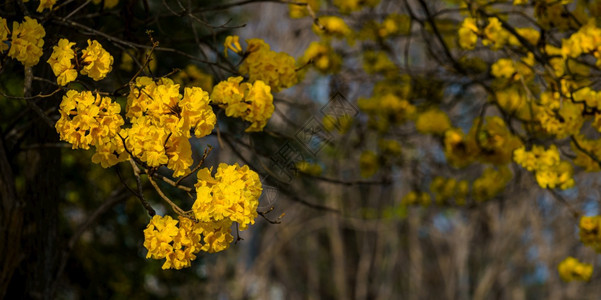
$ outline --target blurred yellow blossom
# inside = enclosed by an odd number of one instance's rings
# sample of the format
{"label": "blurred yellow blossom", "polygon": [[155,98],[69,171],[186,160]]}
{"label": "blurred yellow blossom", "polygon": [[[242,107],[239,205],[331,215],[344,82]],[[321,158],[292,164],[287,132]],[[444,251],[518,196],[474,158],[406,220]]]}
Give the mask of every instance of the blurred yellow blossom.
{"label": "blurred yellow blossom", "polygon": [[558,269],[559,274],[562,280],[566,282],[575,281],[589,281],[592,275],[593,269],[592,264],[582,263],[575,258],[570,256],[565,259],[559,264]]}

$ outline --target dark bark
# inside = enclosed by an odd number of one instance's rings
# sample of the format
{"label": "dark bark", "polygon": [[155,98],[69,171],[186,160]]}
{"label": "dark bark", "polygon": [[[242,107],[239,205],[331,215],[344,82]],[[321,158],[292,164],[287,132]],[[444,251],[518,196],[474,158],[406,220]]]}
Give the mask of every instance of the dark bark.
{"label": "dark bark", "polygon": [[2,132],[0,132],[0,193],[1,197],[0,208],[0,300],[4,297],[9,283],[17,266],[23,258],[20,251],[20,244],[22,227],[23,209],[22,201],[17,196],[13,171],[9,161],[6,150]]}
{"label": "dark bark", "polygon": [[[59,245],[58,240],[58,218],[60,171],[60,148],[35,147],[19,153],[22,162],[19,166],[19,174],[24,180],[24,186],[21,197],[21,201],[16,200],[12,202],[23,204],[14,207],[8,218],[12,220],[10,232],[13,239],[11,243],[18,251],[21,259],[13,275],[5,295],[6,299],[50,299],[57,267]],[[54,143],[58,142],[58,136],[54,128],[36,112],[30,110],[28,117],[32,124],[23,145]],[[36,104],[43,110],[56,106],[58,98],[41,100]],[[17,161],[16,157],[9,161]],[[20,196],[15,194],[15,199]]]}

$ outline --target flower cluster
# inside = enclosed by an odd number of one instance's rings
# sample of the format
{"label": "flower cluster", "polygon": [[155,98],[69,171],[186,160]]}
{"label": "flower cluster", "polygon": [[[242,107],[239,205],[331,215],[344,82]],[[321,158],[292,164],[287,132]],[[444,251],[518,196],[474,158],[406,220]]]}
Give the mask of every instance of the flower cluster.
{"label": "flower cluster", "polygon": [[[56,4],[57,0],[40,0],[40,3],[36,11],[38,12],[42,12],[45,9],[53,10],[52,9],[55,4]],[[23,1],[26,2],[28,1]]]}
{"label": "flower cluster", "polygon": [[211,169],[203,168],[198,173],[198,181],[196,185],[197,199],[192,207],[195,217],[201,222],[212,222],[227,221],[226,223],[238,222],[240,230],[246,230],[249,224],[254,224],[254,220],[257,216],[258,199],[262,191],[262,186],[257,173],[251,170],[246,166],[241,167],[237,164],[233,165],[222,164],[221,163],[217,169],[215,176],[211,175]]}
{"label": "flower cluster", "polygon": [[463,21],[458,31],[459,40],[459,44],[461,48],[465,49],[470,50],[474,49],[478,40],[478,35],[479,29],[476,22],[476,19],[470,17],[466,17]]}
{"label": "flower cluster", "polygon": [[10,30],[8,29],[7,20],[1,17],[0,18],[0,54],[9,49],[9,45],[6,43],[8,40],[8,35],[10,34]]}
{"label": "flower cluster", "polygon": [[323,171],[323,170],[322,166],[316,163],[312,163],[307,161],[300,161],[295,164],[296,171],[297,170],[302,173],[314,176],[319,176]]}
{"label": "flower cluster", "polygon": [[102,3],[103,1],[104,3],[104,8],[109,9],[115,7],[119,2],[119,0],[92,0],[93,3],[97,5]]}
{"label": "flower cluster", "polygon": [[369,122],[370,125],[381,130],[385,130],[392,124],[401,124],[415,117],[417,109],[407,100],[400,97],[396,94],[391,93],[387,93],[383,95],[376,95],[370,99],[362,98],[358,100],[358,107],[370,117]]}
{"label": "flower cluster", "polygon": [[258,80],[252,84],[247,82],[241,83],[243,77],[229,77],[226,81],[222,81],[214,87],[211,96],[212,101],[225,108],[225,112],[227,116],[240,118],[251,123],[245,132],[261,131],[267,123],[274,111],[273,98],[271,92],[271,88],[262,81]]}
{"label": "flower cluster", "polygon": [[416,191],[412,191],[408,193],[401,199],[401,204],[406,205],[418,205],[427,206],[431,204],[431,197],[429,193]]}
{"label": "flower cluster", "polygon": [[352,31],[344,21],[342,18],[335,16],[323,16],[318,18],[318,22],[319,26],[316,24],[313,25],[313,30],[316,34],[321,35],[328,37],[332,37],[340,39],[345,37],[349,38],[352,33]]}
{"label": "flower cluster", "polygon": [[337,73],[340,69],[342,61],[340,55],[336,53],[332,47],[326,42],[312,42],[306,50],[301,58],[299,58],[299,63],[301,67],[308,63],[312,63],[312,66],[316,69],[321,73],[325,74],[330,73]]}
{"label": "flower cluster", "polygon": [[309,15],[308,9],[307,6],[309,6],[313,12],[317,12],[319,10],[320,6],[320,0],[302,0],[298,1],[295,1],[295,3],[306,3],[306,5],[290,4],[289,5],[289,10],[290,8],[289,15],[290,17],[295,19],[302,18]]}
{"label": "flower cluster", "polygon": [[501,58],[494,63],[491,68],[491,73],[494,77],[504,79],[511,81],[519,81],[523,79],[529,80],[533,76],[532,67],[534,64],[534,57],[532,53],[528,53],[526,57],[521,58],[519,61],[515,61],[512,59],[505,58]]}
{"label": "flower cluster", "polygon": [[[36,20],[26,16],[23,23],[13,22],[13,25],[11,39],[11,46],[7,56],[17,59],[26,67],[31,67],[37,64],[42,54],[42,49],[44,42],[45,31],[44,27],[40,24]],[[8,30],[6,26],[6,20],[0,18],[0,36],[3,40],[3,44],[6,37],[2,37],[7,34]]]}
{"label": "flower cluster", "polygon": [[387,75],[392,73],[396,73],[396,67],[386,52],[382,51],[377,51],[367,50],[363,52],[363,67],[366,73],[371,74],[381,73]]}
{"label": "flower cluster", "polygon": [[496,50],[500,49],[507,44],[515,46],[522,45],[520,39],[532,45],[536,45],[540,37],[540,32],[531,28],[516,28],[517,37],[504,28],[502,23],[497,17],[489,17],[487,20],[487,25],[482,29],[478,24],[478,20],[467,16],[463,21],[458,31],[458,42],[461,48],[468,50],[473,50],[477,43],[479,37],[482,37],[482,45],[489,46],[492,50]]}
{"label": "flower cluster", "polygon": [[445,155],[450,165],[459,168],[465,167],[474,161],[477,156],[479,150],[474,140],[472,139],[468,139],[463,131],[458,128],[451,128],[444,132],[444,147]]}
{"label": "flower cluster", "polygon": [[530,105],[528,105],[526,92],[515,85],[511,85],[506,88],[497,90],[494,95],[493,99],[499,106],[502,110],[509,114],[513,114],[517,117],[523,120],[527,120],[531,119],[531,112]]}
{"label": "flower cluster", "polygon": [[361,10],[364,8],[369,7],[374,7],[381,1],[379,0],[333,0],[333,4],[343,13],[349,13]]}
{"label": "flower cluster", "polygon": [[66,39],[60,39],[57,45],[53,47],[53,51],[48,61],[57,79],[57,83],[62,86],[67,84],[77,78],[77,72],[79,69],[82,75],[87,75],[96,81],[104,79],[108,73],[112,70],[113,58],[96,40],[92,41],[88,40],[88,47],[82,51],[81,57],[71,48],[76,44]]}
{"label": "flower cluster", "polygon": [[559,274],[562,280],[566,282],[575,281],[589,281],[592,275],[593,269],[592,264],[582,263],[575,258],[570,256],[565,259],[559,264],[558,269]]}
{"label": "flower cluster", "polygon": [[488,168],[484,170],[483,174],[473,182],[472,191],[474,200],[481,202],[492,199],[501,193],[512,178],[513,176],[511,172],[508,168],[504,166],[497,169],[492,168]]}
{"label": "flower cluster", "polygon": [[229,226],[223,226],[219,223],[211,223],[195,222],[185,217],[179,217],[179,221],[173,219],[169,216],[162,217],[156,214],[151,220],[144,231],[145,240],[143,245],[148,251],[147,258],[160,259],[166,259],[161,269],[182,269],[190,266],[192,260],[196,259],[196,253],[201,251],[212,252],[216,252],[225,249],[234,240],[229,230]]}
{"label": "flower cluster", "polygon": [[538,183],[542,188],[548,188],[552,189],[558,187],[562,189],[567,189],[574,186],[573,171],[572,165],[566,161],[560,161],[559,152],[555,145],[550,146],[548,150],[545,150],[543,146],[534,145],[530,151],[527,151],[525,147],[520,147],[514,151],[514,161],[530,171],[534,172]]}
{"label": "flower cluster", "polygon": [[584,122],[582,115],[583,109],[583,105],[569,101],[563,101],[562,98],[558,92],[545,92],[541,94],[540,105],[534,107],[534,115],[541,126],[547,133],[555,135],[559,138],[564,138],[578,133]]}
{"label": "flower cluster", "polygon": [[102,45],[95,40],[93,41],[87,40],[88,47],[82,51],[81,60],[82,67],[81,72],[82,75],[86,75],[90,77],[96,81],[103,79],[112,69],[113,58],[102,46]]}
{"label": "flower cluster", "polygon": [[564,59],[568,57],[576,58],[584,54],[592,54],[597,60],[597,65],[601,66],[601,29],[596,26],[596,20],[592,17],[586,24],[568,38],[562,41],[561,52]]}
{"label": "flower cluster", "polygon": [[362,177],[367,178],[372,176],[378,171],[379,167],[379,161],[378,156],[375,152],[367,150],[369,151],[363,151],[359,157],[359,161],[360,173]]}
{"label": "flower cluster", "polygon": [[262,81],[269,86],[273,92],[277,92],[283,89],[288,88],[298,83],[298,77],[296,73],[296,63],[294,57],[282,52],[277,52],[270,50],[270,46],[261,39],[250,39],[245,41],[248,46],[245,54],[246,56],[239,69],[242,74],[249,76],[249,82],[253,83],[257,81]]}
{"label": "flower cluster", "polygon": [[457,205],[466,205],[467,197],[469,193],[469,184],[467,180],[462,180],[458,181],[453,178],[445,178],[440,176],[436,176],[432,181],[430,185],[430,190],[432,191],[435,200],[437,204],[447,203],[454,198]]}
{"label": "flower cluster", "polygon": [[521,140],[511,133],[504,121],[499,117],[487,117],[483,121],[478,118],[474,120],[474,124],[466,136],[461,129],[457,128],[448,129],[444,134],[444,138],[445,154],[450,164],[458,168],[464,167],[476,161],[494,164],[498,166],[507,164],[511,162],[513,151],[522,145]]}
{"label": "flower cluster", "polygon": [[422,133],[427,134],[443,135],[445,131],[451,127],[451,123],[449,118],[447,114],[441,110],[436,108],[432,108],[420,113],[419,113],[417,118],[415,122],[416,130]]}
{"label": "flower cluster", "polygon": [[121,161],[125,160],[128,156],[124,149],[123,144],[118,138],[122,126],[124,121],[120,114],[121,108],[119,104],[114,102],[108,97],[102,97],[98,94],[95,95],[90,91],[78,92],[74,90],[70,90],[63,98],[59,110],[61,117],[55,125],[55,127],[60,136],[61,140],[71,143],[73,149],[81,148],[87,150],[91,146],[96,147],[96,152],[92,158],[92,162],[99,163],[104,167],[111,166]]}
{"label": "flower cluster", "polygon": [[391,14],[384,19],[378,28],[377,32],[379,37],[383,38],[394,35],[408,34],[410,30],[411,22],[409,15]]}
{"label": "flower cluster", "polygon": [[593,140],[587,139],[581,135],[575,135],[572,143],[571,144],[573,150],[576,154],[576,158],[573,160],[574,164],[583,168],[588,172],[596,172],[601,171],[601,167],[598,162],[593,159],[593,157],[601,157],[601,139]]}
{"label": "flower cluster", "polygon": [[189,139],[192,131],[197,138],[210,134],[216,123],[216,117],[209,104],[208,93],[197,87],[185,88],[183,97],[179,91],[179,85],[167,78],[154,79],[147,77],[138,77],[131,87],[127,105],[127,117],[132,121],[132,127],[125,130],[124,135],[127,149],[135,156],[152,167],[167,164],[174,172],[173,176],[178,177],[186,174],[193,161]]}
{"label": "flower cluster", "polygon": [[49,63],[54,73],[57,78],[57,83],[62,86],[76,79],[77,75],[77,71],[75,68],[74,59],[75,61],[75,51],[71,48],[76,44],[66,39],[60,39],[57,45],[53,47],[53,51],[50,57],[47,62]]}
{"label": "flower cluster", "polygon": [[61,117],[57,122],[55,126],[62,140],[66,141],[72,144],[72,149],[89,149],[90,146],[95,146],[102,144],[115,137],[124,123],[123,118],[119,115],[121,108],[119,104],[114,102],[108,97],[102,97],[98,94],[95,95],[89,91],[78,92],[74,90],[69,90],[63,98],[59,110]]}
{"label": "flower cluster", "polygon": [[593,248],[596,252],[601,252],[601,216],[584,216],[580,218],[579,227],[579,234],[581,242],[585,245]]}

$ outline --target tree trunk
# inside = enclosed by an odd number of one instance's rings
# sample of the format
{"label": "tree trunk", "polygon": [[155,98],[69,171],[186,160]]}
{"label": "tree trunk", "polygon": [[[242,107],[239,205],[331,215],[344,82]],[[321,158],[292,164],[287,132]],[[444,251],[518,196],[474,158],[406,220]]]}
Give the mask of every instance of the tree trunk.
{"label": "tree trunk", "polygon": [[0,300],[4,297],[15,270],[22,258],[20,246],[23,212],[23,204],[17,196],[13,171],[8,158],[4,140],[4,135],[0,130],[0,195],[2,196],[0,204]]}
{"label": "tree trunk", "polygon": [[[60,170],[60,149],[55,147],[40,147],[31,148],[16,155],[24,155],[23,164],[19,166],[24,180],[23,194],[19,202],[18,197],[14,191],[12,211],[7,209],[2,223],[9,222],[11,226],[7,232],[12,240],[4,238],[0,243],[18,252],[22,261],[15,259],[10,262],[19,264],[6,291],[6,299],[50,299],[57,268],[58,254],[58,217]],[[24,141],[24,145],[33,145],[56,144],[58,140],[58,136],[54,128],[50,126],[48,119],[44,120],[40,115],[40,110],[35,105],[44,110],[57,107],[58,98],[46,98],[37,102],[28,104],[30,111],[27,119],[31,121],[31,126]],[[26,73],[25,88],[25,96],[32,94],[31,90],[39,91],[44,89],[37,87],[31,88],[31,82],[28,83]],[[11,270],[2,270],[3,275],[10,275]],[[2,167],[3,177],[8,176],[4,174],[4,167]],[[8,259],[3,255],[1,259]],[[12,183],[14,189],[14,177]]]}

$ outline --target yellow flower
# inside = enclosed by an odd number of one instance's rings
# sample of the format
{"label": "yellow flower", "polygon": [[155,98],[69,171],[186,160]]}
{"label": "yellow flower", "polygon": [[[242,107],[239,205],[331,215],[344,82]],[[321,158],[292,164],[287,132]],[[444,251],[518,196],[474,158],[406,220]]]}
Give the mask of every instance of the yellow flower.
{"label": "yellow flower", "polygon": [[166,257],[173,250],[170,244],[178,233],[177,225],[178,221],[173,219],[169,216],[162,217],[156,214],[151,220],[144,231],[145,238],[144,247],[148,249],[147,258],[161,259]]}
{"label": "yellow flower", "polygon": [[378,142],[378,147],[380,150],[382,154],[391,156],[396,157],[400,156],[402,152],[402,148],[400,143],[398,141],[389,139],[380,139]]}
{"label": "yellow flower", "polygon": [[575,258],[570,256],[565,259],[559,264],[558,269],[559,274],[562,280],[566,282],[575,281],[589,281],[592,275],[593,270],[593,266],[590,264],[582,263]]}
{"label": "yellow flower", "polygon": [[174,177],[179,177],[190,173],[189,167],[193,164],[192,153],[191,145],[188,138],[184,136],[172,136],[168,140],[165,146],[165,153],[168,159],[167,166],[169,169],[174,171],[172,175]]}
{"label": "yellow flower", "polygon": [[133,123],[139,118],[146,118],[149,123],[163,128],[169,133],[174,136],[183,136],[187,138],[191,136],[189,131],[194,130],[195,137],[203,137],[211,133],[216,123],[216,118],[209,104],[210,101],[207,93],[198,87],[185,88],[183,98],[179,91],[179,85],[174,83],[171,79],[165,78],[160,78],[155,81],[151,78],[142,76],[137,78],[135,84],[132,84],[128,98],[127,111],[126,116],[132,119]]}
{"label": "yellow flower", "polygon": [[230,228],[232,224],[232,221],[225,219],[224,220],[212,222],[201,223],[203,228],[203,241],[204,243],[201,250],[209,253],[213,253],[222,251],[228,248],[231,243],[233,239]]}
{"label": "yellow flower", "polygon": [[483,45],[485,46],[492,45],[491,49],[495,50],[500,49],[506,43],[510,36],[509,32],[503,28],[501,23],[498,18],[493,17],[488,19],[489,23],[485,28],[483,32],[484,34]]}
{"label": "yellow flower", "polygon": [[303,66],[311,61],[313,66],[320,72],[324,74],[331,73],[335,73],[339,72],[342,63],[342,59],[327,42],[312,42],[309,46],[305,51],[303,55],[299,60],[300,65]]}
{"label": "yellow flower", "polygon": [[47,62],[49,63],[54,73],[57,78],[57,83],[62,86],[63,86],[77,78],[77,71],[74,66],[73,61],[75,57],[75,53],[72,47],[76,44],[66,39],[60,39],[57,46],[53,46],[53,51],[50,57]]}
{"label": "yellow flower", "polygon": [[308,15],[308,11],[307,6],[309,6],[313,12],[317,12],[319,10],[320,4],[320,0],[301,0],[299,1],[294,1],[297,3],[307,3],[307,5],[289,4],[289,14],[290,18],[296,19],[304,17]]}
{"label": "yellow flower", "polygon": [[63,99],[59,107],[61,117],[57,122],[55,126],[62,140],[66,141],[72,144],[73,149],[81,148],[87,149],[91,146],[101,145],[108,142],[116,137],[124,122],[119,113],[121,109],[120,105],[107,97],[102,97],[98,94],[94,95],[90,91],[78,92],[73,90],[69,90]]}
{"label": "yellow flower", "polygon": [[7,25],[7,20],[1,17],[0,18],[0,53],[1,53],[8,49],[9,47],[7,43],[8,38],[9,33],[10,35],[10,31]]}
{"label": "yellow flower", "polygon": [[190,88],[185,88],[183,98],[178,105],[182,110],[181,115],[182,121],[179,122],[182,124],[182,131],[187,132],[191,129],[194,129],[194,135],[199,138],[209,135],[213,130],[217,120],[213,111],[209,104],[210,102],[209,96],[207,92],[198,87],[194,87]]}
{"label": "yellow flower", "polygon": [[559,138],[564,138],[574,134],[577,134],[584,123],[584,119],[582,115],[583,107],[581,104],[576,104],[571,101],[561,101],[559,93],[545,92],[541,94],[541,104],[544,106],[537,106],[535,110],[535,116],[543,129],[548,133],[555,135]]}
{"label": "yellow flower", "polygon": [[333,4],[337,7],[339,8],[342,13],[348,13],[361,10],[362,9],[367,6],[370,7],[374,7],[381,1],[379,0],[333,0]]}
{"label": "yellow flower", "polygon": [[396,73],[397,68],[394,64],[390,59],[386,52],[382,51],[376,51],[368,50],[363,52],[363,67],[367,74],[381,73],[380,72],[385,74],[390,73]]}
{"label": "yellow flower", "polygon": [[424,192],[420,192],[412,191],[408,193],[401,199],[401,204],[404,205],[416,205],[429,206],[431,203],[431,198],[430,194]]}
{"label": "yellow flower", "polygon": [[109,9],[114,7],[118,4],[119,0],[93,0],[93,3],[97,5],[104,1],[104,8],[105,8]]}
{"label": "yellow flower", "polygon": [[296,168],[299,172],[311,175],[316,176],[320,175],[323,171],[323,168],[318,164],[305,161],[300,161],[295,164]]}
{"label": "yellow flower", "polygon": [[471,50],[474,49],[478,39],[478,33],[479,31],[476,23],[476,19],[468,17],[464,19],[459,30],[458,29],[459,43],[460,47],[467,50]]}
{"label": "yellow flower", "polygon": [[391,124],[401,124],[415,117],[416,109],[410,102],[392,93],[387,93],[382,95],[378,95],[368,99],[359,99],[358,104],[360,109],[369,115],[370,119],[369,118],[370,125],[384,132]]}
{"label": "yellow flower", "polygon": [[383,38],[392,35],[404,34],[408,34],[410,29],[411,22],[411,18],[407,15],[393,14],[389,14],[384,20],[378,29],[378,35]]}
{"label": "yellow flower", "polygon": [[247,50],[248,54],[240,66],[240,73],[249,75],[249,82],[253,83],[260,80],[270,86],[273,92],[277,92],[283,89],[288,88],[294,85],[299,81],[296,72],[296,63],[293,57],[285,53],[278,53],[270,50],[270,46],[260,39],[250,39],[246,41],[248,45]]}
{"label": "yellow flower", "polygon": [[359,160],[360,173],[363,178],[368,178],[374,175],[378,171],[379,167],[378,157],[375,152],[371,151],[365,151],[361,153]]}
{"label": "yellow flower", "polygon": [[24,66],[29,67],[36,65],[39,61],[39,59],[42,55],[42,48],[44,44],[43,38],[45,35],[45,31],[42,25],[39,24],[36,20],[26,16],[24,22],[20,24],[17,22],[13,22],[13,28],[11,45],[8,56],[19,60]]}
{"label": "yellow flower", "polygon": [[82,50],[81,63],[84,67],[80,70],[82,75],[86,75],[97,81],[104,79],[107,74],[112,70],[113,58],[105,49],[103,49],[102,45],[95,40],[93,41],[88,40],[88,46],[86,49]]}
{"label": "yellow flower", "polygon": [[320,27],[315,24],[313,26],[313,30],[316,34],[321,35],[329,36],[337,38],[342,38],[347,37],[353,32],[344,21],[342,18],[335,16],[322,16],[318,18],[318,22],[322,26]]}
{"label": "yellow flower", "polygon": [[331,131],[336,130],[342,134],[346,133],[351,127],[353,123],[353,119],[349,114],[344,114],[340,116],[326,115],[322,118],[322,124],[327,131]]}
{"label": "yellow flower", "polygon": [[[573,160],[574,164],[581,167],[585,169],[586,172],[596,172],[601,171],[601,166],[589,155],[591,152],[594,156],[599,157],[601,156],[601,140],[590,140],[585,138],[581,135],[575,135],[574,138],[577,143],[578,143],[578,148],[574,142],[571,143],[572,149],[576,154],[576,158]],[[583,149],[589,154],[587,154],[580,150],[579,147]]]}
{"label": "yellow flower", "polygon": [[166,145],[172,138],[164,127],[153,125],[149,118],[142,117],[137,119],[132,125],[132,127],[125,130],[120,134],[125,140],[126,147],[131,154],[147,164],[151,167],[156,167],[169,163],[169,158],[166,152]]}
{"label": "yellow flower", "polygon": [[211,170],[206,168],[202,169],[198,172],[198,181],[195,186],[197,194],[197,198],[193,205],[192,209],[196,218],[201,222],[218,222],[224,220],[231,222],[238,222],[240,230],[246,230],[249,224],[254,224],[254,220],[257,216],[258,199],[262,191],[262,186],[257,173],[251,170],[246,166],[241,167],[237,164],[231,165],[221,163],[218,168],[214,178],[211,174]]}
{"label": "yellow flower", "polygon": [[579,227],[579,234],[581,242],[585,245],[593,248],[596,252],[601,252],[601,216],[584,216],[580,218]]}
{"label": "yellow flower", "polygon": [[[533,28],[527,27],[525,28],[516,28],[516,32],[525,39],[531,44],[536,46],[540,37],[540,32]],[[511,35],[509,38],[509,44],[515,46],[521,46],[521,42],[515,36]]]}
{"label": "yellow flower", "polygon": [[554,144],[546,151],[543,146],[534,145],[531,151],[526,151],[524,147],[519,148],[514,151],[514,161],[530,171],[534,171],[538,184],[543,188],[554,188],[558,187],[562,189],[567,189],[574,186],[573,171],[572,165],[568,162],[560,160],[558,148]]}
{"label": "yellow flower", "polygon": [[125,161],[129,158],[129,154],[125,150],[124,145],[120,137],[117,136],[110,139],[101,144],[96,144],[96,151],[91,159],[93,163],[100,164],[103,168],[107,168],[115,165],[120,162]]}
{"label": "yellow flower", "polygon": [[239,42],[239,36],[235,35],[234,36],[228,35],[225,40],[224,45],[224,53],[225,57],[228,57],[228,52],[227,50],[229,49],[238,54],[239,54],[243,51]]}
{"label": "yellow flower", "polygon": [[511,180],[512,176],[511,172],[505,165],[497,170],[492,168],[485,169],[483,173],[479,178],[475,180],[472,187],[474,200],[480,202],[492,199],[493,198],[503,192],[508,182]]}
{"label": "yellow flower", "polygon": [[271,92],[271,88],[262,81],[258,80],[251,85],[250,83],[239,83],[244,79],[241,77],[230,77],[227,81],[223,81],[215,86],[211,95],[211,99],[216,103],[225,108],[225,112],[227,116],[240,118],[251,123],[246,132],[262,131],[267,122],[271,117],[274,111],[273,98]]}
{"label": "yellow flower", "polygon": [[502,118],[495,116],[491,117],[488,117],[484,120],[484,124],[479,124],[481,119],[476,119],[469,133],[469,140],[474,142],[479,149],[479,159],[484,162],[491,163],[497,165],[505,165],[511,162],[514,150],[522,146],[522,143],[520,139],[512,134]]}
{"label": "yellow flower", "polygon": [[460,168],[464,167],[468,165],[473,162],[476,157],[478,153],[478,149],[475,143],[468,141],[465,135],[461,129],[457,128],[452,128],[444,132],[444,138],[445,154],[450,164],[455,167]]}
{"label": "yellow flower", "polygon": [[38,12],[42,12],[45,9],[49,9],[51,10],[53,6],[56,2],[58,0],[40,0],[40,3],[36,11]]}
{"label": "yellow flower", "polygon": [[445,131],[451,127],[450,119],[446,113],[437,108],[433,108],[419,114],[415,123],[416,128],[420,133],[429,134],[442,135]]}

